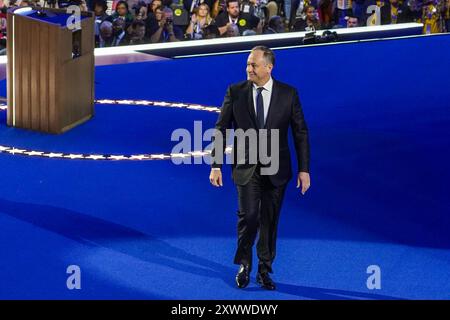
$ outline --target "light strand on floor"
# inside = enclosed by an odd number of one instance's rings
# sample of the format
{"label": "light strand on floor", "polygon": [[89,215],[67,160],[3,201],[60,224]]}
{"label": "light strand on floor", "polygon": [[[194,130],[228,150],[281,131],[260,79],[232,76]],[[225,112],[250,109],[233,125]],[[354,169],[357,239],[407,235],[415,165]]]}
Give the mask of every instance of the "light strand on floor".
{"label": "light strand on floor", "polygon": [[[76,153],[54,152],[49,152],[19,148],[12,146],[0,145],[0,153],[4,153],[14,155],[57,159],[76,160],[92,160],[96,161],[101,160],[122,161],[164,160],[181,158],[209,156],[211,152],[210,150],[204,151],[194,151],[186,153],[170,153],[121,155],[117,154],[90,154]],[[118,105],[151,106],[158,107],[183,108],[184,109],[195,110],[220,113],[220,108],[211,106],[205,106],[198,104],[179,103],[159,101],[142,100],[108,99],[96,99],[95,104]],[[2,111],[7,110],[7,104],[0,104],[0,110]],[[226,149],[227,154],[231,152],[231,148],[229,145]]]}

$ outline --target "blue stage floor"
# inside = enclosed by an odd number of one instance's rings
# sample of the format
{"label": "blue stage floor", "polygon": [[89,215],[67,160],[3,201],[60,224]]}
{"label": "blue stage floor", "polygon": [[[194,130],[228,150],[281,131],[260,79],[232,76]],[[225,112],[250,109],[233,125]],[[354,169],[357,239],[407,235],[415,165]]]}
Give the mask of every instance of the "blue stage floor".
{"label": "blue stage floor", "polygon": [[[236,193],[227,167],[224,189],[217,189],[209,185],[207,165],[175,165],[169,160],[135,161],[108,161],[53,159],[0,153],[1,180],[0,189],[0,299],[412,299],[450,299],[450,204],[448,187],[450,179],[450,92],[448,88],[450,35],[441,36],[293,49],[278,50],[274,77],[298,87],[311,134],[312,185],[306,196],[300,196],[292,180],[288,188],[280,220],[277,257],[273,268],[278,291],[268,292],[257,287],[254,280],[246,290],[236,289],[234,282],[236,267],[232,263],[236,242]],[[170,141],[171,132],[178,127],[193,130],[193,121],[202,120],[205,129],[213,126],[218,114],[211,112],[161,107],[103,105],[96,105],[96,114],[92,120],[63,135],[46,135],[6,127],[6,111],[0,111],[0,145],[50,152],[109,154],[169,153],[175,143]],[[174,60],[96,67],[96,99],[144,99],[220,106],[227,84],[245,79],[246,53]],[[68,290],[66,268],[73,264],[81,267],[81,290]],[[368,265],[378,265],[381,269],[381,290],[369,290],[366,286]],[[3,80],[0,94],[5,95],[6,85]]]}

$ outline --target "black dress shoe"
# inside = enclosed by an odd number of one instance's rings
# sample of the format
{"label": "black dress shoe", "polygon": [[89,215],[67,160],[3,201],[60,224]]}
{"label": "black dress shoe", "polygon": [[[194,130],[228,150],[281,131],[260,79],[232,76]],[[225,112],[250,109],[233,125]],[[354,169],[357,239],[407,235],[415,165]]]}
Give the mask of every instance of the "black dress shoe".
{"label": "black dress shoe", "polygon": [[275,284],[267,272],[261,273],[258,272],[257,277],[257,282],[264,288],[268,290],[275,290],[276,288]]}
{"label": "black dress shoe", "polygon": [[249,284],[250,276],[249,278],[250,270],[250,269],[248,265],[241,264],[238,272],[236,275],[236,283],[239,288],[244,288]]}

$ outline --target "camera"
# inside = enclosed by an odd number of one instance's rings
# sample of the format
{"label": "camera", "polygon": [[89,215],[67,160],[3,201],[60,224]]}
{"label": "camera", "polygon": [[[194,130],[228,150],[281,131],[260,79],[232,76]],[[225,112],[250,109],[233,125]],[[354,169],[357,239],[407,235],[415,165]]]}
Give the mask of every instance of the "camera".
{"label": "camera", "polygon": [[169,26],[173,24],[173,20],[168,18],[167,20],[166,18],[165,26]]}
{"label": "camera", "polygon": [[302,44],[306,45],[311,44],[323,43],[336,42],[339,40],[337,33],[334,31],[326,30],[321,34],[323,35],[316,35],[316,31],[306,33],[304,38],[302,40]]}

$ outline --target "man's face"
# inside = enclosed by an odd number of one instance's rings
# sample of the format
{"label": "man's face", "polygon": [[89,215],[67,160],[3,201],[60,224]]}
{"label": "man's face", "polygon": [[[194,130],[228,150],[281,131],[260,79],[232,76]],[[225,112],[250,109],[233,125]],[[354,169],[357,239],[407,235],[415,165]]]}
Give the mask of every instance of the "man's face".
{"label": "man's face", "polygon": [[358,26],[358,22],[357,18],[351,17],[347,20],[347,28],[359,27]]}
{"label": "man's face", "polygon": [[230,17],[231,16],[233,18],[237,18],[239,15],[239,2],[237,1],[235,2],[231,2],[228,4],[227,11]]}
{"label": "man's face", "polygon": [[399,1],[397,0],[390,0],[390,4],[396,6],[398,5]]}
{"label": "man's face", "polygon": [[263,52],[259,50],[256,50],[251,52],[248,58],[246,72],[247,70],[247,76],[248,80],[258,84],[269,79],[271,72],[273,68],[273,65],[267,63],[263,56]]}
{"label": "man's face", "polygon": [[101,5],[96,4],[94,10],[96,16],[100,16],[104,13],[103,8]]}
{"label": "man's face", "polygon": [[144,38],[145,34],[145,26],[137,26],[133,31],[132,35],[132,39],[135,40],[142,40]]}
{"label": "man's face", "polygon": [[121,5],[118,5],[116,9],[118,14],[121,16],[125,16],[127,12],[126,6],[123,4],[119,4]]}
{"label": "man's face", "polygon": [[310,7],[310,8],[307,9],[306,14],[307,18],[310,20],[314,20],[315,16],[315,11],[314,9]]}
{"label": "man's face", "polygon": [[228,25],[226,35],[228,37],[235,37],[241,35],[239,34],[239,30],[237,26],[238,25],[233,24],[229,24],[231,25]]}
{"label": "man's face", "polygon": [[100,29],[100,34],[103,39],[108,39],[112,37],[113,35],[113,31],[112,27],[104,27]]}
{"label": "man's face", "polygon": [[277,33],[281,33],[285,31],[283,22],[281,18],[277,18],[274,23],[275,25],[275,30]]}

